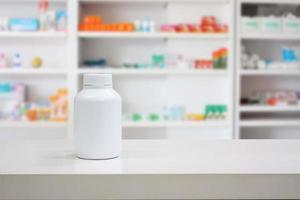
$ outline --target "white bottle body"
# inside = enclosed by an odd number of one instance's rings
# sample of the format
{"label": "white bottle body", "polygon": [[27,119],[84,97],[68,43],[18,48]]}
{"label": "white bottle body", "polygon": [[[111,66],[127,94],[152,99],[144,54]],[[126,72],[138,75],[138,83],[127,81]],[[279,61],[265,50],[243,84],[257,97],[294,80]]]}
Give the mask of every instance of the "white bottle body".
{"label": "white bottle body", "polygon": [[79,92],[75,99],[74,127],[75,143],[76,153],[79,158],[90,159],[111,159],[119,156],[121,152],[122,146],[121,139],[122,141],[121,112],[121,97],[111,88],[87,88]]}

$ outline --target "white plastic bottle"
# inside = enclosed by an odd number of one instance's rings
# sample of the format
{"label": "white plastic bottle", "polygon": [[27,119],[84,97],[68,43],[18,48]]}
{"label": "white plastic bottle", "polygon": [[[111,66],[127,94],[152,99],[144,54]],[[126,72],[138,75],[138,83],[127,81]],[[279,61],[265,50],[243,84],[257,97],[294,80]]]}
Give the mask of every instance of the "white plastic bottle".
{"label": "white plastic bottle", "polygon": [[121,98],[117,92],[112,87],[112,74],[84,74],[83,81],[83,90],[79,92],[75,99],[74,129],[75,139],[75,145],[77,156],[84,159],[109,159],[118,157],[120,155],[122,146],[121,141],[122,136],[121,117]]}

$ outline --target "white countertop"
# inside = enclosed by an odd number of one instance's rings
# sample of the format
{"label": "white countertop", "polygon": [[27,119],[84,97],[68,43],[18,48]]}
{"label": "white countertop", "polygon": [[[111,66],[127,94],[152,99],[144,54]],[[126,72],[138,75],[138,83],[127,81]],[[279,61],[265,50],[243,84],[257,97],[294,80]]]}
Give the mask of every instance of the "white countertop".
{"label": "white countertop", "polygon": [[0,140],[0,174],[64,174],[69,175],[92,174],[114,174],[118,175],[123,174],[227,174],[300,174],[300,140],[207,140],[191,141],[159,140],[123,140],[123,153],[121,157],[113,160],[82,160],[75,157],[72,142],[65,140],[50,140],[18,141]]}

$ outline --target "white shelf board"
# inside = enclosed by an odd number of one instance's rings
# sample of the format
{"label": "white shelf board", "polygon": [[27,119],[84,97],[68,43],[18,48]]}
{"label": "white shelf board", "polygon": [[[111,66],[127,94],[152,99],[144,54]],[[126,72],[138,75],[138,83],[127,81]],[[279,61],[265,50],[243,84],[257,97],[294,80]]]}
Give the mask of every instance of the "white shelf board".
{"label": "white shelf board", "polygon": [[139,32],[79,32],[78,34],[80,38],[132,38],[153,39],[167,39],[171,38],[178,39],[213,39],[228,40],[229,38],[229,34],[225,33],[183,33],[163,32],[145,33]]}
{"label": "white shelf board", "polygon": [[241,120],[239,125],[241,126],[239,127],[294,127],[294,126],[298,127],[299,126],[300,128],[300,119],[263,119],[259,119],[255,120]]}
{"label": "white shelf board", "polygon": [[240,112],[300,112],[300,106],[265,106],[261,105],[257,106],[256,105],[252,106],[240,106]]}
{"label": "white shelf board", "polygon": [[[123,128],[168,128],[177,127],[219,127],[228,126],[228,125],[227,121],[219,121],[214,121],[192,122],[123,122],[122,125]],[[40,122],[18,121],[1,121],[0,124],[0,128],[66,128],[68,124],[61,122]]]}
{"label": "white shelf board", "polygon": [[204,121],[194,122],[189,121],[177,122],[176,121],[172,122],[123,122],[122,127],[125,128],[173,128],[180,127],[184,128],[195,127],[225,127],[229,125],[228,121],[224,120],[212,120],[208,121]]}
{"label": "white shelf board", "polygon": [[[39,3],[39,0],[0,0],[0,3]],[[65,3],[68,1],[66,0],[50,0],[50,3]]]}
{"label": "white shelf board", "polygon": [[230,0],[184,0],[184,2],[181,0],[79,0],[79,2],[88,3],[109,3],[113,2],[122,3],[122,2],[127,3],[191,3],[208,4],[226,4],[230,3]]}
{"label": "white shelf board", "polygon": [[250,33],[244,34],[246,33],[241,33],[241,39],[248,40],[300,40],[300,33],[298,34],[278,33],[280,34],[276,33]]}
{"label": "white shelf board", "polygon": [[63,122],[55,122],[37,121],[33,122],[27,121],[0,121],[0,128],[67,128],[67,123]]}
{"label": "white shelf board", "polygon": [[90,73],[111,73],[115,75],[189,75],[194,76],[192,75],[207,76],[215,76],[213,75],[222,76],[226,76],[227,74],[227,70],[200,70],[202,69],[196,70],[186,70],[166,69],[79,69],[78,72],[79,74]]}
{"label": "white shelf board", "polygon": [[241,75],[250,76],[260,76],[258,75],[267,76],[296,76],[300,75],[300,70],[241,70],[240,73]]}
{"label": "white shelf board", "polygon": [[7,68],[9,69],[0,69],[0,75],[67,75],[67,71],[66,70],[56,69],[45,68],[37,69],[30,68],[28,69],[24,68],[20,69],[11,69]]}
{"label": "white shelf board", "polygon": [[21,32],[11,31],[7,31],[1,32],[0,30],[0,38],[14,38],[18,37],[23,38],[65,38],[67,36],[67,32]]}
{"label": "white shelf board", "polygon": [[258,4],[299,4],[299,1],[297,0],[241,0],[241,3],[245,3]]}

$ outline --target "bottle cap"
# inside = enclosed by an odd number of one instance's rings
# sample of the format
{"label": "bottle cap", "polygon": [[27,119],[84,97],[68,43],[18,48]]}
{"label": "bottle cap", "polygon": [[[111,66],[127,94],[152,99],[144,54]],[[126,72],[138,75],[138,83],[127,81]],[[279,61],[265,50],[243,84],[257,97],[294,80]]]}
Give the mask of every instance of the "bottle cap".
{"label": "bottle cap", "polygon": [[86,73],[88,74],[84,74],[83,79],[83,83],[84,87],[92,87],[99,88],[108,87],[112,87],[112,74],[106,73]]}

